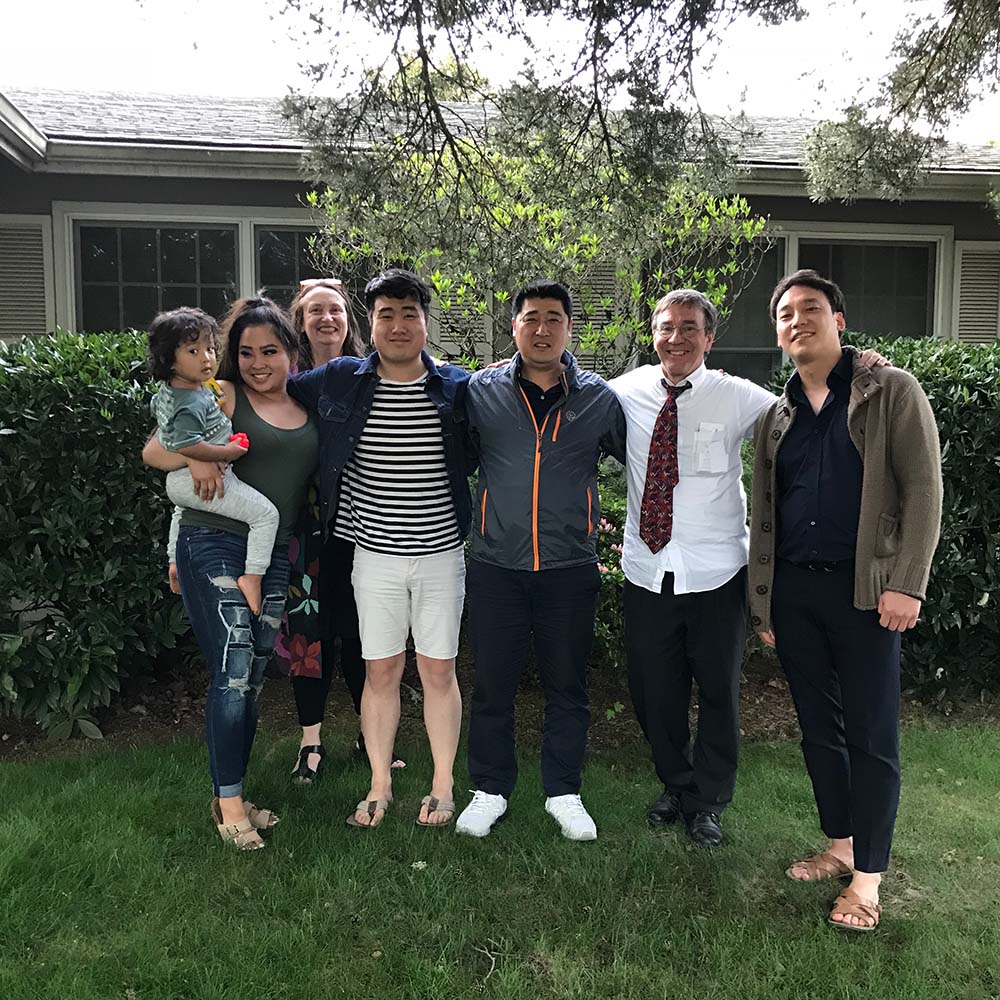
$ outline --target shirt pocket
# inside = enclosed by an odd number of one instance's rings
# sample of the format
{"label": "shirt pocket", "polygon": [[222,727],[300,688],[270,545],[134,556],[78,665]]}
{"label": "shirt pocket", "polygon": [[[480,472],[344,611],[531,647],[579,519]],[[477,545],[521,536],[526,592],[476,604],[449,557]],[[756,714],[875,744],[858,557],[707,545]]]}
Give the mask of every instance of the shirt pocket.
{"label": "shirt pocket", "polygon": [[700,422],[695,433],[694,442],[694,474],[699,475],[719,475],[725,472],[728,466],[728,457],[726,449],[726,425],[720,423]]}
{"label": "shirt pocket", "polygon": [[317,411],[321,419],[325,421],[331,421],[341,423],[346,422],[351,413],[350,408],[343,402],[326,395],[321,395],[317,404]]}

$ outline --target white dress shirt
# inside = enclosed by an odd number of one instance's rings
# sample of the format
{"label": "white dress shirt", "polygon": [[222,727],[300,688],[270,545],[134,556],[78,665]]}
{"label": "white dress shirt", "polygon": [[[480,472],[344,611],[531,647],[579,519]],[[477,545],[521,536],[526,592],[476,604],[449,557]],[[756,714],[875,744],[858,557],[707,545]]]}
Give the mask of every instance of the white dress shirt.
{"label": "white dress shirt", "polygon": [[673,524],[671,541],[654,555],[639,535],[640,515],[651,438],[658,415],[666,399],[663,368],[659,364],[640,367],[609,382],[619,398],[627,420],[627,463],[628,508],[623,544],[622,569],[628,581],[658,594],[666,571],[673,573],[675,594],[716,590],[749,561],[746,496],[742,485],[741,442],[752,435],[756,420],[774,403],[774,395],[753,382],[701,366],[680,383],[688,382],[692,387],[677,397],[678,425],[678,483],[673,492]]}

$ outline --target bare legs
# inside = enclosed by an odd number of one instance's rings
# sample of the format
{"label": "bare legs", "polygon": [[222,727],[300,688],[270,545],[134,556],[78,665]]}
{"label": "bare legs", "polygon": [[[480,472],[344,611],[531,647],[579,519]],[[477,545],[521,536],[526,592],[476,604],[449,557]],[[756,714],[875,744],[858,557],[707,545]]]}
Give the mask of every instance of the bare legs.
{"label": "bare legs", "polygon": [[[361,723],[372,773],[368,800],[392,800],[391,769],[394,743],[400,716],[400,684],[405,663],[405,652],[392,657],[367,661],[367,673],[361,708]],[[424,691],[424,718],[434,764],[431,795],[442,800],[451,800],[453,789],[453,767],[457,749],[461,720],[461,697],[455,674],[455,660],[430,658],[417,653],[417,665]],[[363,808],[354,815],[358,825],[377,825],[384,815],[384,810],[377,810],[371,818]],[[429,823],[444,822],[446,817],[436,820],[437,813],[427,815],[425,807],[421,812],[421,819]]]}

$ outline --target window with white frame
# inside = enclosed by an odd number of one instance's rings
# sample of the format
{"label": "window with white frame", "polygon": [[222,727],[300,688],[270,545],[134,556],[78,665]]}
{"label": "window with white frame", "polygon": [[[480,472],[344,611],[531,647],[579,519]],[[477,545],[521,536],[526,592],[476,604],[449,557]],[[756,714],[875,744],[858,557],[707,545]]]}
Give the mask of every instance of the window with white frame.
{"label": "window with white frame", "polygon": [[74,227],[76,273],[76,328],[90,332],[146,327],[157,312],[182,306],[196,306],[219,318],[237,294],[237,226],[200,226],[191,224],[112,223],[80,221]]}

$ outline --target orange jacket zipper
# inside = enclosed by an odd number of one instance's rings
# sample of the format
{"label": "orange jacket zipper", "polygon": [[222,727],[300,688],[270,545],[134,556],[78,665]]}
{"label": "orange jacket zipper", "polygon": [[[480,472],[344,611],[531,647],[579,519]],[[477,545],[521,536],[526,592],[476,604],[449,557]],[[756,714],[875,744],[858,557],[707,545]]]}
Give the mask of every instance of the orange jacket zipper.
{"label": "orange jacket zipper", "polygon": [[547,413],[540,428],[524,390],[519,386],[519,390],[524,400],[536,432],[536,443],[532,495],[532,530],[533,552],[533,570],[538,572],[540,565],[538,530],[538,499],[540,470],[541,448],[542,437],[549,417]]}
{"label": "orange jacket zipper", "polygon": [[485,523],[486,507],[488,492],[488,488],[484,489],[481,501],[481,535],[485,537]]}
{"label": "orange jacket zipper", "polygon": [[587,514],[588,538],[593,533],[592,520],[592,492],[590,486],[587,489]]}

